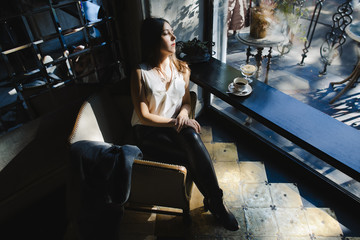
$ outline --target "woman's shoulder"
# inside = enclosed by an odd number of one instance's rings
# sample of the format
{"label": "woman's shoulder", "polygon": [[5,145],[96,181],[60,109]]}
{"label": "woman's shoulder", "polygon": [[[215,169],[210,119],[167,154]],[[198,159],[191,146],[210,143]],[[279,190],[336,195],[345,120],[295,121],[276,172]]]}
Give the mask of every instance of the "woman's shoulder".
{"label": "woman's shoulder", "polygon": [[139,69],[147,71],[152,69],[152,67],[147,63],[140,63],[138,66]]}
{"label": "woman's shoulder", "polygon": [[140,74],[141,72],[145,72],[151,70],[151,67],[146,63],[139,63],[141,64],[136,64],[138,65],[134,66],[132,70],[133,74],[135,73]]}

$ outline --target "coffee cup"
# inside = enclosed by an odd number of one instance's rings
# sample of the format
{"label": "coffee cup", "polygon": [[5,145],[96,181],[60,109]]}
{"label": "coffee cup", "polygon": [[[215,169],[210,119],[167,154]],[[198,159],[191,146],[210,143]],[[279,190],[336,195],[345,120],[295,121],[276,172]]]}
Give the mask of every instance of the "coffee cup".
{"label": "coffee cup", "polygon": [[245,80],[247,79],[240,77],[238,77],[233,80],[233,85],[235,90],[240,92],[246,89],[247,85],[249,84],[248,80]]}

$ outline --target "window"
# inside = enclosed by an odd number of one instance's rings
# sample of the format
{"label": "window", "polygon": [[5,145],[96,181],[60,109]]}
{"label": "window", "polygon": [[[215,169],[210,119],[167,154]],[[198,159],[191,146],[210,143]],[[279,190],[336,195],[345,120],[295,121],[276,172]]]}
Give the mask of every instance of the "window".
{"label": "window", "polygon": [[41,116],[66,100],[64,90],[75,84],[96,84],[113,81],[116,76],[118,67],[118,58],[112,35],[113,20],[106,12],[101,1],[51,0],[47,1],[34,1],[31,6],[28,4],[15,2],[3,7],[0,22],[0,50],[1,54],[0,61],[0,135],[14,128],[31,119]]}

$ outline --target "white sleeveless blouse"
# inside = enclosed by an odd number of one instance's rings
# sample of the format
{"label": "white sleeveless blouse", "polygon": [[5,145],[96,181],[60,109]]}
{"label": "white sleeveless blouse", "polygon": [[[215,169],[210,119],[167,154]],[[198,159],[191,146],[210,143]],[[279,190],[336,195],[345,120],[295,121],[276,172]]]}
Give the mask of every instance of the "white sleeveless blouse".
{"label": "white sleeveless blouse", "polygon": [[[150,113],[165,117],[171,118],[175,118],[179,112],[182,104],[182,99],[185,93],[185,82],[181,73],[179,73],[174,65],[172,65],[172,77],[169,88],[166,91],[166,83],[162,81],[158,71],[154,68],[152,68],[146,64],[140,64],[141,74],[143,87],[145,88],[145,94],[149,109]],[[133,113],[131,122],[132,126],[139,124],[141,124],[140,120],[135,111]]]}

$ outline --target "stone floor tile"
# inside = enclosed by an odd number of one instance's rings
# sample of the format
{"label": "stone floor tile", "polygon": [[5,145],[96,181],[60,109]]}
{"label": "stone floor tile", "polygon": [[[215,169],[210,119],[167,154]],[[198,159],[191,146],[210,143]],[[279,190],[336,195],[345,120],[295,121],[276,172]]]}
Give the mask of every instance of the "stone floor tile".
{"label": "stone floor tile", "polygon": [[279,238],[277,237],[259,236],[249,236],[248,235],[247,240],[279,240]]}
{"label": "stone floor tile", "polygon": [[240,208],[244,206],[244,201],[241,195],[241,187],[239,183],[233,182],[223,183],[225,182],[220,182],[219,184],[223,191],[224,197],[224,199],[227,205],[232,207],[236,207]]}
{"label": "stone floor tile", "polygon": [[209,239],[215,239],[212,237],[219,237],[217,239],[245,239],[246,230],[245,223],[244,210],[241,208],[237,208],[229,207],[229,208],[236,218],[240,226],[240,229],[236,231],[231,231],[227,230],[212,216],[210,212],[199,212],[199,214],[194,214],[197,215],[192,218],[192,223],[191,227],[192,231],[192,235],[194,239],[198,239],[198,235],[202,239],[206,239],[205,236],[209,237]]}
{"label": "stone floor tile", "polygon": [[249,183],[247,184],[242,184],[241,187],[241,195],[243,199],[244,203],[245,206],[251,208],[268,208],[272,205],[273,205],[268,184],[264,183]]}
{"label": "stone floor tile", "polygon": [[228,183],[235,183],[239,184],[240,182],[240,170],[239,166],[237,162],[233,161],[234,162],[216,162],[215,161],[214,166],[218,180],[219,182]]}
{"label": "stone floor tile", "polygon": [[[125,210],[121,222],[124,223],[145,223],[143,222],[151,223],[155,221],[156,219],[156,214],[154,213],[143,212],[139,211],[131,210]],[[155,209],[158,207],[152,207]]]}
{"label": "stone floor tile", "polygon": [[[215,219],[209,211],[204,212],[203,201],[203,197],[196,186],[194,186],[190,203],[190,213],[192,222],[190,228],[191,229],[180,229],[186,232],[186,239],[199,239],[206,239],[207,236],[209,240],[210,239],[217,239],[212,237],[217,237],[221,236],[221,239],[233,239],[232,237],[236,237],[234,239],[243,239],[242,237],[245,233],[245,227],[244,212],[242,207],[238,207],[232,204],[238,200],[232,200],[228,190],[224,190],[224,199],[228,207],[233,213],[237,219],[241,227],[241,230],[235,232],[229,231],[223,228],[220,223],[215,220]],[[168,219],[169,223],[175,225],[180,224],[180,220]],[[165,216],[161,219],[165,221]],[[164,228],[166,223],[162,223]],[[166,233],[164,229],[163,233]],[[232,201],[227,201],[230,199]]]}
{"label": "stone floor tile", "polygon": [[[270,207],[266,208],[249,208],[245,209],[245,219],[246,223],[247,233],[249,236],[258,237],[277,237],[278,233],[279,233],[274,212]],[[259,238],[254,238],[257,239],[261,239]]]}
{"label": "stone floor tile", "polygon": [[270,191],[273,202],[273,203],[277,208],[281,207],[282,208],[299,208],[303,206],[300,194],[298,189],[296,185],[292,183],[273,183],[269,184]]}
{"label": "stone floor tile", "polygon": [[343,234],[339,223],[336,218],[335,214],[329,209],[327,208],[306,208],[305,212],[311,232],[316,236],[314,237],[338,237],[342,235]]}
{"label": "stone floor tile", "polygon": [[182,216],[176,216],[157,214],[155,234],[161,239],[218,239],[219,235],[223,239],[246,239],[239,236],[244,236],[245,232],[245,227],[244,214],[242,208],[234,208],[231,204],[226,204],[232,211],[242,227],[243,231],[238,231],[234,232],[226,230],[222,226],[213,216],[209,211],[205,212],[203,205],[203,197],[195,185],[194,185],[190,206],[191,224],[187,225],[182,222]]}
{"label": "stone floor tile", "polygon": [[230,206],[229,208],[232,212],[237,220],[239,224],[240,228],[238,231],[239,232],[241,232],[241,235],[238,236],[245,236],[247,232],[246,226],[245,213],[245,209],[242,207],[238,207]]}
{"label": "stone floor tile", "polygon": [[276,208],[276,210],[274,211],[278,225],[280,235],[286,237],[309,237],[310,235],[310,230],[307,221],[306,217],[305,212],[306,211],[301,208]]}
{"label": "stone floor tile", "polygon": [[281,240],[314,240],[310,237],[312,236],[293,237],[295,236],[282,236],[278,239]]}
{"label": "stone floor tile", "polygon": [[240,171],[240,181],[243,183],[258,183],[262,182],[263,183],[267,181],[267,177],[265,169],[263,162],[241,162],[239,163]]}
{"label": "stone floor tile", "polygon": [[316,240],[343,240],[343,238],[341,237],[322,237],[316,236]]}
{"label": "stone floor tile", "polygon": [[213,139],[212,133],[212,129],[211,126],[203,126],[202,125],[201,130],[200,136],[203,142],[206,143],[212,143]]}
{"label": "stone floor tile", "polygon": [[238,160],[237,148],[235,143],[230,143],[216,142],[214,143],[213,144],[213,148],[214,156],[213,160],[216,162],[223,161],[228,161],[237,162]]}
{"label": "stone floor tile", "polygon": [[191,236],[191,225],[189,224],[184,223],[183,220],[182,216],[168,215],[161,214],[157,214],[156,220],[155,231],[155,235],[159,237],[165,238],[178,238],[183,239],[189,236]]}
{"label": "stone floor tile", "polygon": [[190,202],[190,213],[191,215],[191,211],[196,209],[204,207],[203,206],[203,201],[204,197],[203,196],[194,183],[193,187]]}
{"label": "stone floor tile", "polygon": [[213,145],[212,143],[208,143],[204,142],[204,144],[209,154],[211,159],[214,161],[214,154]]}
{"label": "stone floor tile", "polygon": [[149,235],[133,234],[132,235],[126,234],[128,235],[123,235],[119,237],[119,239],[134,240],[160,240],[156,237],[158,236],[153,235]]}
{"label": "stone floor tile", "polygon": [[209,211],[205,212],[204,211],[203,209],[197,209],[197,213],[195,213],[192,216],[191,232],[191,236],[225,236],[224,234],[227,230],[222,227],[220,223],[216,221],[216,220],[213,216]]}
{"label": "stone floor tile", "polygon": [[[191,239],[202,240],[247,240],[247,238],[242,238],[238,236],[229,236],[225,237],[215,236],[209,236],[203,235],[205,236],[197,236],[194,238]],[[160,238],[159,240],[161,240]]]}
{"label": "stone floor tile", "polygon": [[[155,230],[155,226],[156,214],[152,213],[142,212],[130,210],[126,210],[123,217],[121,221],[120,228],[119,230],[120,236],[129,235],[139,235],[143,236],[154,235]],[[120,238],[123,239],[127,239],[125,238]]]}

